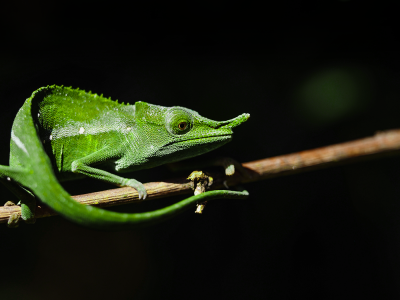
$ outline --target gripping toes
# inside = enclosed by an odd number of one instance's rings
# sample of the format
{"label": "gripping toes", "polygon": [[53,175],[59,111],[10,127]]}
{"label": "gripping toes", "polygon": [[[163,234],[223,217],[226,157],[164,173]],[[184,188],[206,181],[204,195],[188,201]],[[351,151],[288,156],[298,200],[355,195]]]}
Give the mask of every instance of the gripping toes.
{"label": "gripping toes", "polygon": [[127,186],[132,187],[138,191],[140,201],[142,198],[143,200],[146,199],[147,195],[147,192],[143,184],[140,182],[134,179],[124,179],[122,184],[120,185],[125,186]]}

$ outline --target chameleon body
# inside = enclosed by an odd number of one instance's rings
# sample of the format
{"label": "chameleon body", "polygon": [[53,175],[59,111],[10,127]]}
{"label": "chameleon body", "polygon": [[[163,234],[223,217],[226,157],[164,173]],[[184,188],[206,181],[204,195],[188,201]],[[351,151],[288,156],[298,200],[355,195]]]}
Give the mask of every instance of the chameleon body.
{"label": "chameleon body", "polygon": [[143,184],[133,179],[121,177],[116,173],[140,170],[200,155],[221,146],[232,139],[232,129],[248,119],[249,114],[243,114],[231,120],[219,122],[202,117],[195,111],[181,107],[164,107],[137,101],[134,105],[122,104],[92,93],[70,88],[52,85],[38,89],[27,99],[15,118],[11,133],[9,166],[0,166],[0,179],[20,200],[22,217],[25,221],[33,223],[35,219],[34,212],[36,197],[60,214],[74,222],[94,228],[122,228],[161,221],[178,213],[200,199],[209,200],[217,198],[245,198],[248,192],[213,191],[189,198],[168,207],[153,212],[132,214],[118,213],[76,203],[57,181],[74,179],[85,176],[105,181],[120,186],[130,186],[137,190],[141,199],[145,199],[147,194]]}

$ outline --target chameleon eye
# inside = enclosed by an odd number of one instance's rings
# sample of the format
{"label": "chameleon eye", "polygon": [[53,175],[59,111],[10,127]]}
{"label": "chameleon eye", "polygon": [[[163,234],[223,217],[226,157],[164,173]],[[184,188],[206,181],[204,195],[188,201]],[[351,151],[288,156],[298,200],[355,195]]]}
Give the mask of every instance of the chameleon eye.
{"label": "chameleon eye", "polygon": [[166,128],[171,134],[176,135],[180,135],[185,134],[190,131],[193,126],[193,118],[191,114],[189,112],[182,108],[177,107],[173,107],[167,111],[165,118],[165,124]]}
{"label": "chameleon eye", "polygon": [[178,125],[179,130],[183,130],[182,131],[186,129],[187,125],[187,123],[185,122],[180,122]]}

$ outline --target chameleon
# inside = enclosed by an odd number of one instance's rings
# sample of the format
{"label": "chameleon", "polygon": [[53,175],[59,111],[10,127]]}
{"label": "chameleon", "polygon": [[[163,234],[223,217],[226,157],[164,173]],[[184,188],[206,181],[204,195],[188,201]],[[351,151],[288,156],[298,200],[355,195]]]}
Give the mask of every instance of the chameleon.
{"label": "chameleon", "polygon": [[[116,213],[92,206],[82,205],[71,198],[61,185],[62,181],[88,177],[104,181],[122,187],[131,187],[137,190],[140,199],[145,199],[147,195],[144,185],[135,179],[120,177],[120,173],[141,170],[197,156],[215,149],[231,141],[233,133],[232,129],[246,121],[250,115],[242,114],[235,118],[225,121],[216,121],[203,117],[193,110],[178,106],[166,107],[139,101],[132,105],[118,102],[94,93],[62,86],[52,85],[35,90],[19,110],[14,120],[11,132],[9,166],[0,165],[0,180],[19,200],[21,207],[21,217],[27,223],[35,223],[36,198],[69,220],[81,225],[98,229],[121,229],[155,223],[168,219],[185,210],[196,202],[221,198],[243,199],[248,196],[247,190],[242,192],[225,190],[211,191],[185,199],[162,209],[141,213]],[[9,219],[9,227],[17,227],[19,222]]]}

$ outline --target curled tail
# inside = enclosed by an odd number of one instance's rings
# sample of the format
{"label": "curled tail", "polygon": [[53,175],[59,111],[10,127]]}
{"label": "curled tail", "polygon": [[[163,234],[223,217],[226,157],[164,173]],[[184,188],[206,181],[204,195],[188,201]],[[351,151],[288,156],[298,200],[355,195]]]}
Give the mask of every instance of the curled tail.
{"label": "curled tail", "polygon": [[232,191],[211,191],[195,196],[190,197],[170,206],[154,211],[142,213],[120,213],[112,212],[95,207],[83,205],[73,200],[57,181],[56,177],[50,178],[44,183],[36,182],[37,174],[21,169],[15,169],[11,167],[4,166],[0,166],[0,173],[3,179],[9,177],[28,189],[40,199],[61,215],[72,221],[81,225],[97,229],[125,229],[131,227],[139,227],[160,222],[168,219],[178,214],[191,207],[197,202],[207,201],[224,198],[235,199],[245,199],[248,195],[247,191],[240,192]]}

